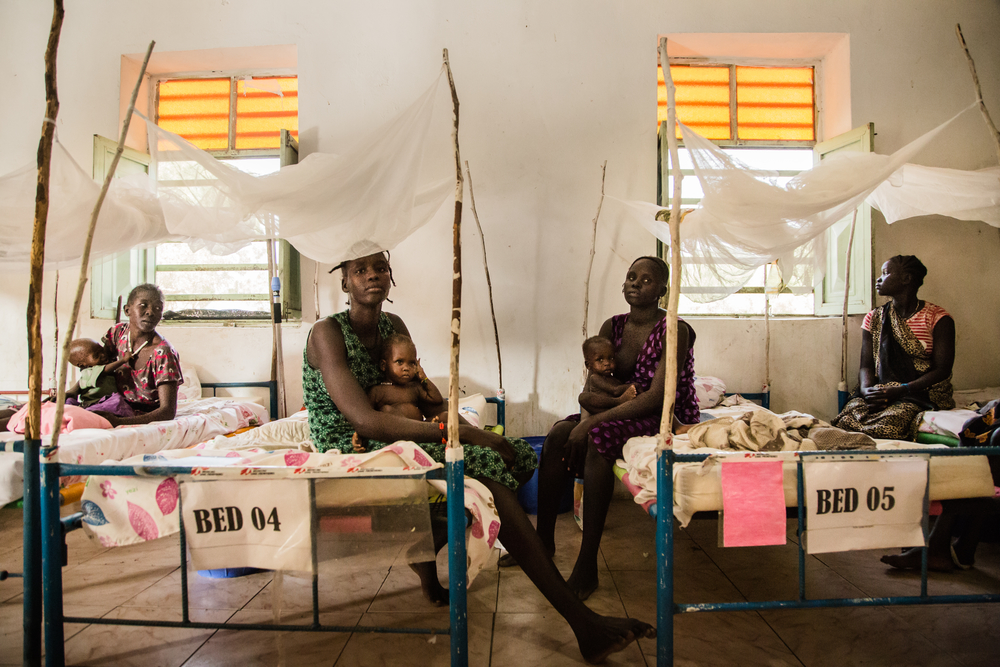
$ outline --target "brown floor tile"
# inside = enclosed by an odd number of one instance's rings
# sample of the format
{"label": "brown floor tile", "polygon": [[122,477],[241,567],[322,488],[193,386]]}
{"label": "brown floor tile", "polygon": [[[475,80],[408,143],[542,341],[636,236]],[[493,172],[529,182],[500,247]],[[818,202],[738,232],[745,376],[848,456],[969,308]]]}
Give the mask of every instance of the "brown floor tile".
{"label": "brown floor tile", "polygon": [[[409,634],[375,634],[367,632],[354,632],[336,663],[337,667],[410,667],[417,664],[423,667],[450,665],[450,638],[445,635]],[[493,614],[483,613],[470,613],[468,617],[468,648],[470,665],[490,665],[490,648],[493,635]],[[362,617],[360,625],[364,626],[424,628],[446,628],[449,622],[447,615],[436,615],[431,618],[421,613],[368,613]],[[508,664],[525,664],[517,661]]]}
{"label": "brown floor tile", "polygon": [[[206,641],[214,634],[216,630],[201,630],[155,627],[100,625],[91,625],[66,642],[66,662],[72,665],[106,665],[148,667],[160,666],[167,667],[180,666]],[[155,608],[121,608],[106,614],[107,618],[135,618],[165,620],[180,620],[180,612]],[[236,610],[203,610],[191,609],[192,621],[213,622],[225,622]]]}
{"label": "brown floor tile", "polygon": [[[185,663],[184,667],[213,667],[238,664],[244,667],[256,666],[267,667],[282,664],[298,667],[331,666],[335,663],[351,635],[349,632],[285,632],[244,630],[234,631],[220,630],[213,636]],[[271,612],[262,610],[242,610],[229,619],[229,623],[274,623]],[[321,613],[319,622],[325,625],[356,626],[361,617],[360,613]],[[311,612],[299,612],[299,616],[283,618],[284,623],[311,623]]]}

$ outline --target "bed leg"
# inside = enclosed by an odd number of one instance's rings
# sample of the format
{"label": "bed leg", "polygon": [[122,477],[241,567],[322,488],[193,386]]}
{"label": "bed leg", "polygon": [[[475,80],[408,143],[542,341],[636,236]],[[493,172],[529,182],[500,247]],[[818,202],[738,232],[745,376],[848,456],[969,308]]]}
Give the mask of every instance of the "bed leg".
{"label": "bed leg", "polygon": [[63,529],[60,519],[59,464],[46,462],[41,465],[42,480],[41,489],[41,500],[42,556],[46,665],[50,667],[60,667],[65,664],[64,643],[62,573],[64,538]]}
{"label": "bed leg", "polygon": [[23,665],[34,667],[41,666],[42,580],[41,535],[41,509],[39,499],[40,479],[39,456],[41,441],[25,438],[23,452],[23,600]]}
{"label": "bed leg", "polygon": [[451,667],[468,667],[468,648],[466,582],[467,561],[466,548],[466,519],[464,501],[464,460],[460,459],[446,462],[448,491],[447,496],[449,567],[450,635]]}
{"label": "bed leg", "polygon": [[673,536],[673,513],[672,509],[673,491],[672,471],[674,454],[672,450],[660,450],[657,455],[657,526],[656,530],[657,566],[657,667],[670,667],[673,663],[674,605],[673,575],[674,561]]}

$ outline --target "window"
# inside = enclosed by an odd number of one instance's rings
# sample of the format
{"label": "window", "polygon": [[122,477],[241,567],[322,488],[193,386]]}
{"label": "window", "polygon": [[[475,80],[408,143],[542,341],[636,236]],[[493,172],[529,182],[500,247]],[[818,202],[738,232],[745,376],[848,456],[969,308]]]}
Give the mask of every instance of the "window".
{"label": "window", "polygon": [[[777,172],[780,182],[786,182],[797,174],[812,167],[816,133],[815,70],[813,66],[785,67],[746,66],[733,64],[672,65],[671,72],[677,91],[676,99],[678,119],[751,167]],[[712,293],[712,286],[687,286],[682,289],[680,313],[690,315],[759,315],[764,313],[766,290],[772,314],[811,315],[814,311],[813,289],[801,287],[784,287],[779,293],[774,268],[761,267],[745,287],[724,299],[708,303],[695,302],[684,296],[693,292]],[[660,123],[660,200],[662,205],[669,201],[672,187],[666,141],[662,134],[666,127],[666,90],[661,68],[658,68],[658,119]],[[682,173],[682,207],[691,208],[701,200],[702,193],[688,153],[681,148],[679,155]],[[663,244],[658,242],[658,252],[665,257]],[[699,261],[693,257],[685,257],[683,261]]]}
{"label": "window", "polygon": [[[256,175],[265,175],[297,161],[297,78],[293,76],[232,76],[207,78],[165,79],[156,82],[153,104],[157,124],[237,168]],[[117,299],[139,282],[154,282],[162,288],[166,297],[165,320],[235,320],[270,319],[270,294],[268,242],[260,240],[224,257],[202,250],[194,251],[183,243],[165,243],[148,250],[134,250],[105,261],[118,271],[113,276],[108,269],[99,274],[95,266],[92,312],[94,317],[113,317]],[[281,278],[283,319],[295,319],[301,316],[301,290],[298,253],[285,240],[273,243],[277,275]],[[182,162],[166,162],[153,166],[161,188],[168,188],[184,175],[188,165]]]}

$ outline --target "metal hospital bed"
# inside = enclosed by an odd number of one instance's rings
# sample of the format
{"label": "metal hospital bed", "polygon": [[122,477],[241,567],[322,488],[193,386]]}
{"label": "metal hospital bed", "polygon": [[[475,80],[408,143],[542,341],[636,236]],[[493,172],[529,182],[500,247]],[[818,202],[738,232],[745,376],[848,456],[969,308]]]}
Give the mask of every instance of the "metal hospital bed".
{"label": "metal hospital bed", "polygon": [[[48,460],[56,453],[42,448],[40,440],[24,440],[23,444],[24,458],[24,580],[23,609],[25,665],[41,665],[41,642],[44,604],[45,652],[47,666],[64,665],[64,623],[75,623],[205,629],[294,631],[299,632],[351,632],[437,634],[450,635],[451,665],[459,667],[468,665],[468,627],[465,568],[466,560],[465,532],[467,525],[464,503],[464,460],[447,461],[444,471],[432,470],[428,477],[447,478],[447,495],[450,620],[449,628],[396,628],[324,625],[319,621],[318,578],[314,571],[312,583],[312,623],[308,625],[193,622],[189,618],[186,549],[183,521],[180,527],[180,553],[182,600],[182,621],[72,617],[63,615],[62,570],[67,558],[65,534],[82,527],[82,512],[60,518],[59,477],[70,475],[134,476],[140,469],[132,466],[66,464]],[[188,477],[194,469],[181,467],[158,471],[151,467],[140,470],[143,475]],[[496,406],[498,425],[505,425],[505,403],[503,398],[490,397],[486,400]],[[317,518],[314,506],[311,516],[313,560],[315,566]],[[315,480],[308,480],[313,499]]]}
{"label": "metal hospital bed", "polygon": [[[925,496],[924,511],[925,544],[922,556],[920,596],[813,599],[806,598],[805,573],[805,552],[802,537],[807,524],[804,499],[803,459],[847,460],[853,455],[823,451],[800,451],[797,462],[798,570],[798,594],[796,599],[782,600],[715,603],[676,603],[674,597],[674,560],[673,515],[670,504],[656,512],[661,498],[673,503],[673,467],[675,463],[705,461],[711,454],[678,454],[670,449],[657,453],[657,501],[649,508],[656,521],[657,590],[657,666],[662,667],[673,665],[674,615],[679,614],[730,611],[750,611],[784,609],[802,609],[832,607],[856,607],[1000,602],[1000,594],[958,595],[927,595],[927,502]],[[898,450],[891,452],[878,452],[885,457],[897,457],[914,455],[945,456],[1000,455],[995,448],[986,447],[924,450]]]}

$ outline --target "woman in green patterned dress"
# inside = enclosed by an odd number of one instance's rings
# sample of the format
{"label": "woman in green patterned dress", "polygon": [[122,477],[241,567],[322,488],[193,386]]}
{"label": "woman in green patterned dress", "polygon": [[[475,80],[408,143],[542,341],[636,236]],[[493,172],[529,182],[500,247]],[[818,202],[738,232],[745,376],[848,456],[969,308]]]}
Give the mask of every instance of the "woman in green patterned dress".
{"label": "woman in green patterned dress", "polygon": [[[338,449],[343,452],[351,451],[354,431],[368,440],[369,452],[399,439],[417,442],[435,461],[444,462],[444,448],[440,426],[374,410],[365,392],[382,379],[378,364],[381,342],[392,333],[410,334],[400,317],[381,311],[393,281],[387,256],[379,253],[342,263],[341,287],[349,296],[349,309],[316,322],[310,333],[303,356],[303,389],[312,438],[319,451]],[[467,425],[459,426],[459,437],[464,446],[466,474],[481,481],[493,495],[496,509],[501,519],[500,539],[536,586],[571,625],[584,658],[596,663],[642,636],[654,636],[654,628],[635,619],[603,617],[590,610],[571,591],[545,551],[533,527],[514,495],[518,485],[528,480],[537,464],[533,450],[522,440],[511,439]],[[416,565],[425,595],[435,604],[447,603],[447,591],[440,586],[432,563]]]}

